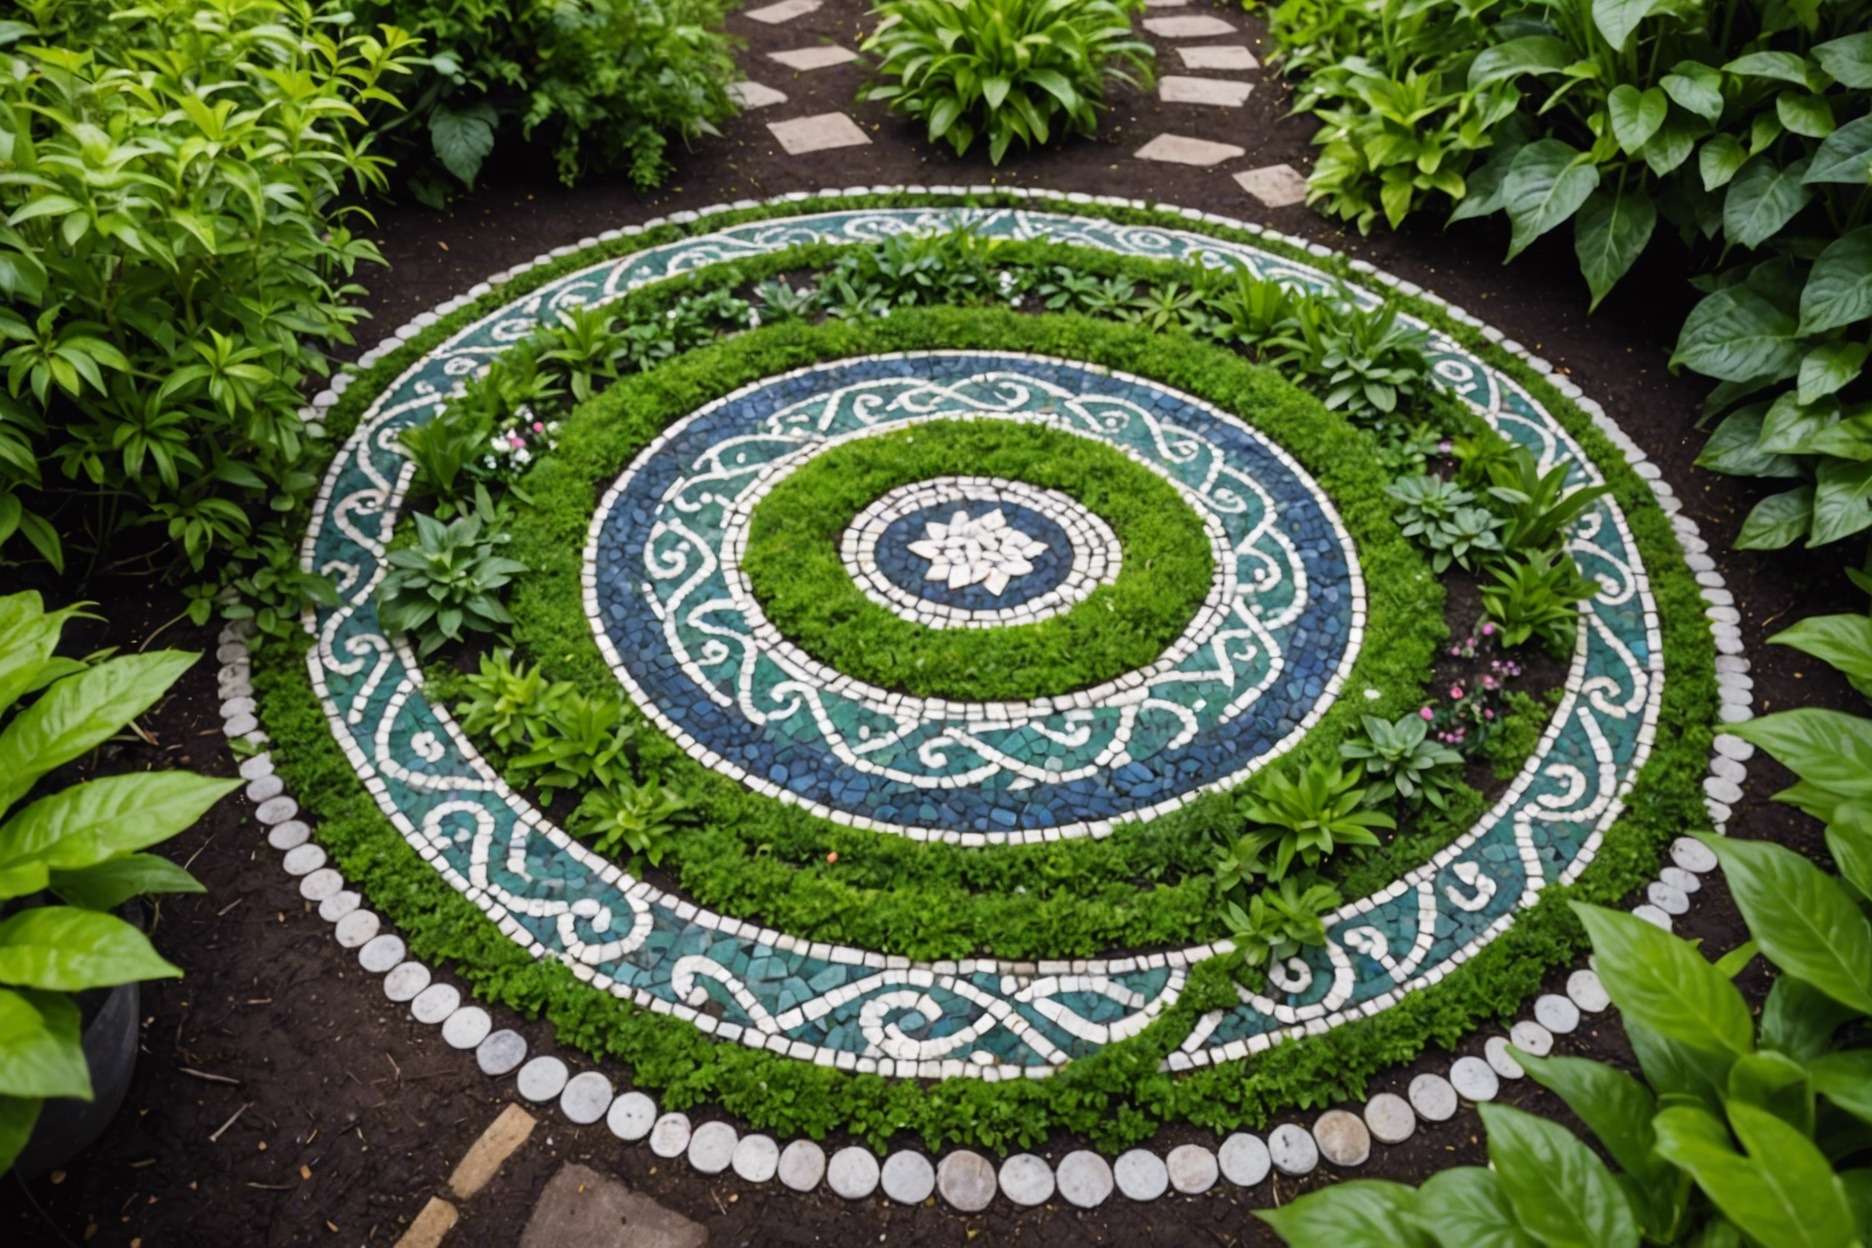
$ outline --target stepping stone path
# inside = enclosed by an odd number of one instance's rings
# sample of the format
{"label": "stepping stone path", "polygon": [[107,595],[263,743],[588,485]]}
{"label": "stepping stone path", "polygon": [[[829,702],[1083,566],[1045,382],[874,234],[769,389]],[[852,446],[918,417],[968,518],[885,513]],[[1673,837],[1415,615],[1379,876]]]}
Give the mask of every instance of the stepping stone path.
{"label": "stepping stone path", "polygon": [[822,1148],[811,1140],[799,1139],[791,1142],[782,1150],[778,1158],[777,1171],[780,1181],[793,1191],[806,1192],[816,1187],[826,1172],[827,1162]]}
{"label": "stepping stone path", "polygon": [[1311,1172],[1318,1164],[1320,1153],[1319,1147],[1312,1135],[1296,1124],[1286,1123],[1278,1126],[1268,1135],[1268,1149],[1273,1165],[1283,1173],[1292,1176],[1300,1176]]}
{"label": "stepping stone path", "polygon": [[1499,1078],[1489,1063],[1473,1056],[1464,1056],[1453,1063],[1449,1078],[1456,1091],[1468,1100],[1479,1102],[1492,1100],[1499,1093]]}
{"label": "stepping stone path", "polygon": [[1234,179],[1242,188],[1268,208],[1281,208],[1300,203],[1304,200],[1307,188],[1305,177],[1289,165],[1280,164],[1235,174]]}
{"label": "stepping stone path", "polygon": [[543,1102],[556,1099],[564,1088],[568,1080],[568,1069],[561,1059],[551,1056],[538,1056],[529,1061],[520,1071],[516,1078],[516,1084],[520,1094],[528,1100],[535,1102]]}
{"label": "stepping stone path", "polygon": [[732,84],[729,88],[730,97],[741,107],[749,110],[785,103],[788,97],[784,92],[752,80],[747,80]]}
{"label": "stepping stone path", "polygon": [[632,1091],[619,1096],[612,1104],[606,1116],[607,1128],[618,1138],[627,1142],[636,1142],[649,1134],[655,1124],[657,1112],[654,1102],[641,1092]]}
{"label": "stepping stone path", "polygon": [[738,1143],[738,1133],[734,1127],[725,1122],[716,1121],[702,1124],[693,1131],[687,1151],[687,1158],[692,1167],[702,1174],[711,1175],[718,1174],[729,1168]]}
{"label": "stepping stone path", "polygon": [[1152,34],[1169,39],[1231,35],[1236,33],[1236,28],[1228,22],[1216,17],[1205,15],[1181,15],[1161,18],[1148,18],[1143,21],[1144,29]]}
{"label": "stepping stone path", "polygon": [[1236,145],[1171,134],[1161,134],[1151,140],[1133,154],[1139,159],[1204,167],[1212,166],[1245,155],[1245,149]]}
{"label": "stepping stone path", "polygon": [[483,1073],[493,1076],[505,1075],[518,1067],[525,1058],[527,1050],[527,1044],[524,1038],[512,1030],[502,1029],[487,1036],[477,1048],[477,1061]]}
{"label": "stepping stone path", "polygon": [[858,1146],[848,1146],[833,1154],[827,1166],[826,1177],[828,1185],[836,1194],[849,1200],[863,1199],[876,1190],[880,1177],[880,1168],[876,1159],[868,1150]]}
{"label": "stepping stone path", "polygon": [[1416,1117],[1408,1101],[1394,1093],[1383,1092],[1371,1097],[1363,1112],[1365,1124],[1374,1138],[1386,1144],[1400,1143],[1415,1133]]}
{"label": "stepping stone path", "polygon": [[838,45],[822,45],[769,53],[769,59],[794,70],[806,72],[849,63],[857,59],[857,53]]}
{"label": "stepping stone path", "polygon": [[657,1156],[668,1159],[683,1155],[687,1150],[692,1134],[691,1124],[686,1114],[679,1112],[665,1113],[656,1121],[650,1133],[650,1148]]}
{"label": "stepping stone path", "polygon": [[1313,1134],[1321,1155],[1335,1166],[1350,1168],[1362,1165],[1370,1156],[1372,1137],[1365,1123],[1357,1116],[1345,1110],[1335,1109],[1322,1114],[1315,1124]]}
{"label": "stepping stone path", "polygon": [[996,1191],[996,1173],[991,1163],[977,1153],[963,1150],[951,1153],[942,1159],[937,1168],[937,1186],[944,1200],[957,1210],[967,1213],[980,1212],[993,1201]]}
{"label": "stepping stone path", "polygon": [[1251,84],[1224,79],[1171,75],[1166,75],[1159,80],[1159,96],[1164,102],[1238,108],[1245,104],[1252,89]]}
{"label": "stepping stone path", "polygon": [[1200,46],[1178,46],[1176,50],[1185,68],[1192,70],[1215,71],[1253,71],[1259,69],[1259,63],[1247,45],[1204,45]]}
{"label": "stepping stone path", "polygon": [[1077,1150],[1067,1155],[1059,1164],[1056,1175],[1059,1194],[1071,1204],[1080,1208],[1095,1208],[1109,1198],[1114,1188],[1114,1176],[1111,1166],[1098,1154],[1085,1150]]}
{"label": "stepping stone path", "polygon": [[1172,1149],[1168,1155],[1166,1165],[1171,1186],[1180,1193],[1193,1195],[1205,1192],[1214,1185],[1219,1175],[1217,1155],[1209,1149],[1195,1144],[1183,1144]]}
{"label": "stepping stone path", "polygon": [[1167,1190],[1169,1183],[1169,1172],[1163,1160],[1147,1150],[1133,1149],[1121,1155],[1114,1165],[1113,1170],[1118,1189],[1131,1200],[1142,1202],[1154,1200]]}
{"label": "stepping stone path", "polygon": [[778,1170],[780,1155],[779,1147],[772,1137],[762,1134],[743,1136],[735,1146],[731,1161],[735,1174],[747,1182],[762,1183],[772,1179]]}
{"label": "stepping stone path", "polygon": [[1272,1163],[1268,1145],[1257,1136],[1246,1133],[1237,1133],[1229,1136],[1218,1151],[1219,1170],[1231,1183],[1244,1187],[1256,1185],[1268,1175]]}
{"label": "stepping stone path", "polygon": [[571,1078],[566,1084],[560,1096],[560,1108],[572,1122],[582,1125],[593,1123],[604,1117],[613,1102],[613,1088],[608,1078],[597,1071],[585,1071]]}
{"label": "stepping stone path", "polygon": [[704,1248],[708,1241],[707,1228],[626,1187],[622,1182],[577,1163],[564,1164],[544,1189],[519,1240],[520,1248],[661,1248]]}
{"label": "stepping stone path", "polygon": [[1007,1158],[1000,1168],[999,1181],[1002,1194],[1018,1205],[1029,1207],[1040,1205],[1053,1196],[1055,1189],[1054,1174],[1044,1159],[1032,1154],[1017,1154]]}
{"label": "stepping stone path", "polygon": [[1433,1073],[1424,1073],[1413,1078],[1408,1090],[1410,1102],[1416,1113],[1427,1120],[1439,1122],[1449,1120],[1459,1108],[1457,1089],[1448,1079]]}
{"label": "stepping stone path", "polygon": [[779,2],[743,12],[742,16],[769,25],[776,25],[816,11],[822,6],[822,0],[779,0]]}
{"label": "stepping stone path", "polygon": [[841,113],[826,113],[767,124],[775,139],[788,154],[796,156],[818,151],[869,144],[870,139],[851,118]]}
{"label": "stepping stone path", "polygon": [[887,1158],[881,1170],[881,1184],[887,1197],[899,1203],[912,1205],[919,1204],[928,1198],[934,1189],[936,1180],[933,1166],[922,1154],[911,1151],[898,1151]]}

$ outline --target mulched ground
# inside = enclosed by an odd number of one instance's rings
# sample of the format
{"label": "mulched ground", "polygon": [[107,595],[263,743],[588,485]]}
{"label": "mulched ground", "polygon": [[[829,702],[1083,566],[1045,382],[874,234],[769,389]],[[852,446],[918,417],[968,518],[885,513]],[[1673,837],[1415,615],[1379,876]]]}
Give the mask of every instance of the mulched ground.
{"label": "mulched ground", "polygon": [[[0,1188],[0,1238],[11,1244],[391,1244],[513,1092],[382,997],[377,978],[359,971],[285,875],[238,797],[170,845],[209,891],[161,906],[153,936],[188,977],[145,988],[142,1062],[119,1122],[103,1142],[60,1174]],[[1590,320],[1567,241],[1549,241],[1503,272],[1504,231],[1485,225],[1358,238],[1297,207],[1265,212],[1226,173],[1282,162],[1307,167],[1309,124],[1285,117],[1286,92],[1267,77],[1241,111],[1127,101],[1110,118],[1099,139],[1011,159],[1001,171],[932,150],[876,108],[850,104],[862,76],[853,65],[796,76],[756,56],[833,37],[853,47],[859,6],[839,3],[777,29],[735,18],[730,26],[750,41],[749,74],[790,94],[789,104],[747,115],[695,150],[663,193],[646,199],[615,180],[565,190],[545,170],[510,160],[449,213],[380,207],[379,236],[393,267],[368,300],[381,334],[495,271],[567,242],[672,210],[831,185],[982,182],[1146,196],[1256,220],[1366,258],[1464,305],[1559,366],[1609,409],[1661,467],[1713,544],[1724,545],[1755,498],[1755,487],[1693,469],[1702,383],[1667,373],[1669,342],[1692,296],[1679,257],[1660,251]],[[549,1113],[495,1181],[466,1206],[451,1245],[514,1243],[539,1191],[563,1161],[583,1160],[709,1226],[715,1244],[1256,1244],[1272,1242],[1249,1213],[1341,1176],[1330,1172],[1138,1206],[1117,1198],[1089,1214],[1062,1204],[1017,1213],[1004,1201],[981,1217],[747,1185],[731,1177],[712,1179]],[[1812,703],[1854,705],[1842,681],[1803,656],[1759,644],[1802,614],[1857,605],[1832,556],[1717,554],[1736,596],[1754,663],[1759,712]],[[144,721],[156,744],[113,748],[102,769],[184,765],[224,775],[234,767],[220,739],[212,660],[206,660]],[[47,590],[101,600],[112,615],[108,641],[135,648],[178,610],[177,586],[122,573]],[[1359,1175],[1417,1180],[1446,1166],[1482,1162],[1478,1119],[1466,1111],[1447,1124],[1422,1126],[1408,1146],[1378,1149]],[[792,159],[777,150],[764,122],[831,110],[851,112],[875,138],[871,146]],[[1766,799],[1785,779],[1759,761],[1730,833],[1818,845],[1812,826]],[[1237,143],[1249,154],[1217,171],[1141,163],[1128,153],[1163,130]],[[1719,883],[1710,884],[1677,930],[1721,951],[1739,942],[1741,926]],[[1617,1024],[1595,1019],[1567,1042],[1569,1051],[1626,1059]],[[158,643],[212,651],[212,632],[172,624]],[[1553,1111],[1523,1080],[1504,1088],[1504,1100]],[[539,1026],[505,1017],[542,1053],[553,1049]],[[1414,1067],[1372,1087],[1403,1092]],[[1204,1133],[1165,1131],[1159,1150]],[[1431,1054],[1421,1066],[1445,1070],[1451,1054]],[[1260,25],[1220,9],[1243,24],[1259,49]]]}

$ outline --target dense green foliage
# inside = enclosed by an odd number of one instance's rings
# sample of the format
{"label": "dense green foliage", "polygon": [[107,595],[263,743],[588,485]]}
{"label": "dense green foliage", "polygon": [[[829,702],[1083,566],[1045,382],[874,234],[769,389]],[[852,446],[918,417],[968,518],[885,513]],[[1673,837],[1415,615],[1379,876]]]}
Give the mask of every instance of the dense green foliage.
{"label": "dense green foliage", "polygon": [[1132,20],[1143,0],[880,0],[871,11],[879,25],[862,49],[878,58],[876,81],[861,98],[886,102],[893,111],[925,123],[930,141],[947,141],[958,156],[968,150],[978,137],[986,137],[991,161],[998,165],[1015,138],[1028,147],[1044,144],[1057,133],[1094,134],[1110,82],[1148,89],[1153,77],[1154,51],[1132,35]]}

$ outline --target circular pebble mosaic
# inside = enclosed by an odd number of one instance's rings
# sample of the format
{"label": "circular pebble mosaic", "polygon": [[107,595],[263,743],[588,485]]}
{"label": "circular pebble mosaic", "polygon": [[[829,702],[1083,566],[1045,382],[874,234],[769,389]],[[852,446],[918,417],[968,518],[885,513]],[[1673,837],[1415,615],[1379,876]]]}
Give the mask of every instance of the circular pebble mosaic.
{"label": "circular pebble mosaic", "polygon": [[[926,351],[808,367],[711,402],[660,435],[626,470],[593,521],[585,593],[601,645],[631,696],[695,757],[772,797],[857,827],[984,849],[1004,840],[1109,835],[1205,789],[1227,786],[1290,744],[1339,692],[1363,631],[1363,592],[1356,553],[1333,506],[1298,465],[1237,417],[1155,382],[1080,363],[1004,353]],[[313,612],[309,670],[335,736],[383,810],[433,869],[536,957],[566,960],[590,984],[716,1034],[806,1061],[898,1077],[1028,1077],[1135,1034],[1177,1000],[1190,967],[1227,943],[1154,955],[1053,964],[970,962],[919,966],[872,951],[825,946],[712,913],[642,883],[578,845],[507,788],[423,690],[411,653],[377,630],[371,594],[408,477],[395,433],[435,414],[452,384],[549,315],[722,259],[795,245],[957,228],[1242,269],[1308,290],[1337,285],[1292,255],[1200,233],[1048,210],[878,207],[727,226],[579,269],[474,322],[417,362],[374,401],[329,474],[305,547],[308,565],[337,579],[340,603]],[[760,605],[732,580],[736,544],[764,490],[832,443],[934,418],[1041,423],[1106,440],[1174,484],[1216,542],[1216,580],[1181,653],[1060,705],[934,704],[864,687],[760,634]],[[1650,749],[1664,673],[1655,602],[1619,505],[1604,499],[1581,521],[1568,547],[1602,590],[1585,608],[1565,692],[1538,752],[1494,809],[1423,868],[1328,917],[1329,943],[1279,969],[1268,992],[1202,1015],[1165,1064],[1172,1070],[1238,1059],[1294,1036],[1374,1013],[1454,968],[1504,931],[1543,888],[1584,871]],[[840,557],[872,600],[929,627],[988,627],[998,612],[1064,612],[1119,573],[1124,553],[1101,518],[1073,499],[998,478],[936,477],[882,498],[852,525]],[[1126,1152],[1114,1169],[1093,1153],[1011,1159],[1000,1178],[1012,1199],[1097,1205],[1115,1186],[1135,1200],[1315,1168],[1362,1165],[1373,1142],[1408,1138],[1415,1113],[1437,1121],[1520,1073],[1498,1035],[1474,1055],[1363,1107],[1208,1148]],[[825,1150],[662,1114],[649,1099],[539,1057],[521,1071],[530,1096],[578,1095],[567,1112],[714,1173],[731,1165],[809,1191],[824,1180],[853,1200],[883,1186],[897,1200],[937,1193],[956,1209],[985,1208],[998,1187],[992,1162],[953,1152],[932,1169],[919,1155]],[[1581,481],[1597,475],[1577,443],[1522,387],[1431,326],[1437,375],[1499,430]],[[470,1003],[444,1011],[427,971],[375,925],[355,931],[365,969],[402,974],[388,990],[497,1075],[522,1067],[528,1046]],[[1605,998],[1585,969],[1514,1028],[1514,1041],[1543,1052]],[[1714,861],[1698,843],[1681,839],[1642,913],[1666,927]],[[243,646],[223,653],[229,735],[254,740]],[[1746,664],[1717,624],[1726,706],[1747,713]],[[298,806],[275,785],[257,785],[261,821],[278,831]],[[291,874],[326,870],[302,834],[283,846]],[[322,889],[321,915],[356,918],[357,894]],[[1730,772],[1709,800],[1718,820],[1741,776]]]}

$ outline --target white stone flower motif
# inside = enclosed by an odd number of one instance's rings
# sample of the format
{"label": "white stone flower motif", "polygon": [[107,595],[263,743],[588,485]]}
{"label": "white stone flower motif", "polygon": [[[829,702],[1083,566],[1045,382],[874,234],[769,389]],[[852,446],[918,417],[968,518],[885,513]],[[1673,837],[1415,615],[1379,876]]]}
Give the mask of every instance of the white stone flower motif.
{"label": "white stone flower motif", "polygon": [[908,544],[908,551],[930,562],[924,579],[945,581],[949,589],[956,590],[979,583],[998,598],[1013,579],[1034,571],[1033,559],[1048,550],[1046,544],[1010,525],[999,507],[971,520],[963,510],[955,511],[948,522],[933,521],[926,525],[926,538]]}

